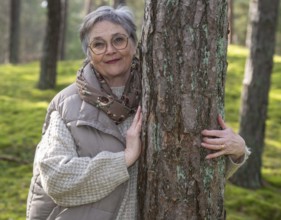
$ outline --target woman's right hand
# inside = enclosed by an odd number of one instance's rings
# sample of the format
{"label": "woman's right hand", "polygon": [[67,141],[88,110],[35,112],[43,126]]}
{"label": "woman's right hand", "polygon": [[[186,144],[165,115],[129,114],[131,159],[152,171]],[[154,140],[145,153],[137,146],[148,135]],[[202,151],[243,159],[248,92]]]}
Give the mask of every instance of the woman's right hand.
{"label": "woman's right hand", "polygon": [[140,156],[141,150],[141,141],[140,136],[141,132],[142,120],[142,116],[141,107],[139,106],[136,113],[132,123],[129,129],[127,130],[126,139],[125,159],[127,166],[128,167],[135,163],[135,162],[138,158]]}

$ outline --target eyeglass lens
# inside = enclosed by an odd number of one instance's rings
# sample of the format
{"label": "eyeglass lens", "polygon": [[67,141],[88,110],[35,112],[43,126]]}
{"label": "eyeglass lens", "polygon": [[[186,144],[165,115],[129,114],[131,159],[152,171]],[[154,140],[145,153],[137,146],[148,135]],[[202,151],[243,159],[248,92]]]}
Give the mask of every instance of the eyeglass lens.
{"label": "eyeglass lens", "polygon": [[[128,42],[128,38],[127,36],[122,34],[119,34],[115,36],[111,39],[111,44],[115,49],[120,50],[125,49],[127,46]],[[99,54],[105,53],[105,52],[107,48],[107,42],[102,39],[94,39],[90,45],[89,45],[92,52],[98,55]]]}

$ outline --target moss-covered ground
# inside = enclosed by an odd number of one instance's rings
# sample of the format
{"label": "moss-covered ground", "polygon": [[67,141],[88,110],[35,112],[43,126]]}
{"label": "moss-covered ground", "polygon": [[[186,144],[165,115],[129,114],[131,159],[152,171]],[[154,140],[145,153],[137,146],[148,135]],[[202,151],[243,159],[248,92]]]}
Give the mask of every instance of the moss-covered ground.
{"label": "moss-covered ground", "polygon": [[[269,98],[268,114],[266,124],[266,136],[263,157],[263,164],[262,173],[265,187],[258,190],[249,190],[234,186],[228,183],[226,187],[225,200],[226,198],[227,220],[281,220],[281,134],[281,65],[281,57],[276,56],[274,60],[274,67],[271,79],[271,86]],[[230,46],[228,52],[228,70],[226,82],[226,97],[225,101],[226,119],[227,123],[237,131],[239,126],[239,117],[240,99],[244,74],[244,68],[248,51],[244,48],[234,46]]]}

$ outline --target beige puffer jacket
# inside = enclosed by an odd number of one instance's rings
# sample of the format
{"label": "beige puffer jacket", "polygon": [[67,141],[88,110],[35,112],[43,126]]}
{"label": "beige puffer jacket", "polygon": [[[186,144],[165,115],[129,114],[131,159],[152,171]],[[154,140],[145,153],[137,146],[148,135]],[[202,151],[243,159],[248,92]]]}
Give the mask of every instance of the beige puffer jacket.
{"label": "beige puffer jacket", "polygon": [[[106,114],[89,104],[81,100],[75,84],[72,84],[57,95],[50,104],[43,129],[43,135],[48,127],[51,113],[57,110],[69,129],[74,140],[77,146],[77,152],[80,157],[94,157],[102,151],[117,152],[123,151],[125,147],[125,140],[113,121],[106,116]],[[124,193],[127,187],[127,181],[121,184],[111,193],[106,197],[94,203],[87,204],[80,206],[75,206],[66,208],[58,205],[45,193],[41,183],[38,165],[34,162],[34,167],[27,204],[27,219],[32,220],[51,220],[55,219],[68,220],[87,220],[91,219],[100,220],[106,220],[115,219],[123,198]],[[94,74],[87,74],[88,81],[93,83],[96,88],[100,88]]]}

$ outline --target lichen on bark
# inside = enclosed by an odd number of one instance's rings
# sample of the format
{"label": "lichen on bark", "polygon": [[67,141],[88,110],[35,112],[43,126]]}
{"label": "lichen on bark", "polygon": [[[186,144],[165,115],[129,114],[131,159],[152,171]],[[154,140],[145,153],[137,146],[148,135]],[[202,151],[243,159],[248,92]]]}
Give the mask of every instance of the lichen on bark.
{"label": "lichen on bark", "polygon": [[142,39],[143,96],[143,105],[144,123],[143,136],[144,152],[140,161],[139,188],[140,219],[223,219],[224,168],[225,164],[224,159],[206,160],[206,155],[210,152],[200,147],[201,141],[201,130],[206,129],[218,129],[217,115],[223,113],[224,82],[226,70],[226,38],[227,34],[226,9],[226,0],[196,1],[192,0],[186,1],[159,0],[146,2],[145,17]]}

